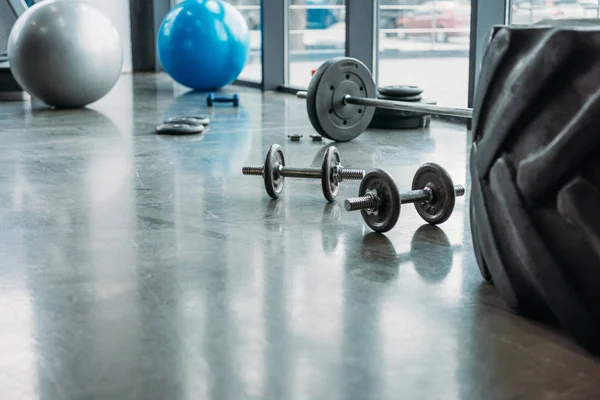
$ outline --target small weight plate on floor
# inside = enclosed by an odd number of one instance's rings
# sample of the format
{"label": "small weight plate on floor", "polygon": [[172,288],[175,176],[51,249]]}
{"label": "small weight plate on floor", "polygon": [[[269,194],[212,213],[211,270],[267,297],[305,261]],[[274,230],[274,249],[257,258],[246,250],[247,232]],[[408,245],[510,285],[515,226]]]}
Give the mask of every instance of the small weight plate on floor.
{"label": "small weight plate on floor", "polygon": [[426,128],[430,125],[431,119],[430,115],[411,117],[400,117],[380,116],[376,115],[371,122],[368,128],[378,129],[395,130],[418,129]]}
{"label": "small weight plate on floor", "polygon": [[272,144],[267,153],[264,165],[264,181],[266,190],[269,196],[274,199],[277,199],[282,191],[284,186],[284,177],[280,175],[277,169],[278,165],[285,166],[285,158],[281,147],[277,144]]}
{"label": "small weight plate on floor", "polygon": [[[306,106],[309,119],[314,129],[322,136],[328,139],[333,140],[323,128],[320,122],[318,113],[317,112],[317,100],[315,95],[321,79],[324,73],[337,58],[333,58],[326,61],[318,67],[312,77],[307,90]],[[308,95],[312,93],[314,95]]]}
{"label": "small weight plate on floor", "polygon": [[338,193],[339,189],[339,184],[334,173],[334,166],[341,164],[341,158],[339,152],[336,147],[332,146],[325,151],[325,153],[323,158],[321,174],[322,172],[322,188],[324,196],[330,202],[334,200]]}
{"label": "small weight plate on floor", "polygon": [[181,135],[196,134],[201,133],[205,130],[203,125],[193,125],[173,123],[164,123],[160,124],[156,127],[156,132],[159,134]]}
{"label": "small weight plate on floor", "polygon": [[393,85],[389,86],[384,86],[379,88],[379,92],[383,95],[395,98],[402,97],[420,95],[423,91],[423,89],[417,86],[409,85]]}
{"label": "small weight plate on floor", "polygon": [[373,116],[375,108],[346,104],[343,99],[347,95],[358,97],[376,98],[376,86],[370,71],[361,61],[349,57],[339,57],[332,60],[331,64],[322,70],[323,66],[321,66],[311,81],[307,93],[307,106],[309,114],[318,121],[318,125],[313,122],[313,126],[322,128],[322,132],[318,130],[322,135],[336,141],[345,142],[354,139],[366,130]]}
{"label": "small weight plate on floor", "polygon": [[401,101],[410,102],[417,102],[421,100],[422,99],[422,95],[418,94],[419,95],[407,96],[397,97],[387,96],[382,94],[378,94],[377,97],[378,99],[387,100]]}
{"label": "small weight plate on floor", "polygon": [[416,171],[412,184],[412,190],[421,190],[428,187],[433,191],[433,198],[429,201],[420,201],[414,203],[417,213],[429,224],[436,225],[444,223],[452,215],[455,204],[455,193],[453,180],[447,171],[439,165],[434,163],[425,163]]}
{"label": "small weight plate on floor", "polygon": [[383,233],[392,229],[397,222],[400,215],[401,206],[399,192],[396,184],[392,176],[382,169],[375,169],[365,175],[359,186],[359,197],[365,196],[367,193],[375,191],[380,200],[380,205],[378,209],[373,211],[365,210],[361,210],[362,217],[367,225],[376,232]]}
{"label": "small weight plate on floor", "polygon": [[208,117],[200,116],[174,116],[165,119],[163,123],[168,123],[185,124],[197,126],[202,125],[204,126],[209,125],[210,121]]}

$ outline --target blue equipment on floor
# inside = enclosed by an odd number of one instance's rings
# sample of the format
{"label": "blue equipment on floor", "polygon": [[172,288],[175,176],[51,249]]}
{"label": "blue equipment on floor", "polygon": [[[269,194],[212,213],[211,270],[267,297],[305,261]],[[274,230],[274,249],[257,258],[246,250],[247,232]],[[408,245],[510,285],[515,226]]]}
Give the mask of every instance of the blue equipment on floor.
{"label": "blue equipment on floor", "polygon": [[165,17],[158,32],[157,43],[158,55],[163,68],[173,79],[182,85],[200,91],[216,90],[234,81],[242,71],[249,57],[250,45],[248,26],[242,15],[231,5],[220,0],[187,0],[175,6]]}

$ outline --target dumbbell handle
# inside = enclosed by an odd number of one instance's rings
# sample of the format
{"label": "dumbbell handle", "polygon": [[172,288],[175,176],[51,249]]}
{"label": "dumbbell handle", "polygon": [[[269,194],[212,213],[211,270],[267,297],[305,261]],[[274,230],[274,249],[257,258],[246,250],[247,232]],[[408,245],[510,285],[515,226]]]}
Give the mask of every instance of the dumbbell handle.
{"label": "dumbbell handle", "polygon": [[210,99],[214,102],[233,102],[234,100],[234,98],[232,97],[217,97],[215,96]]}
{"label": "dumbbell handle", "polygon": [[[472,108],[465,108],[435,105],[416,102],[408,102],[393,100],[378,99],[362,97],[354,97],[347,94],[344,98],[345,104],[349,104],[391,109],[397,109],[407,111],[427,113],[441,115],[472,118]],[[307,91],[297,91],[296,97],[306,99],[307,95]]]}
{"label": "dumbbell handle", "polygon": [[[322,173],[320,168],[296,168],[280,166],[278,170],[281,176],[286,177],[295,178],[322,179]],[[362,170],[345,168],[339,168],[339,173],[342,180],[361,180],[364,176],[364,171]],[[264,166],[252,165],[250,166],[244,166],[242,169],[242,175],[250,175],[261,176],[264,172]]]}
{"label": "dumbbell handle", "polygon": [[[426,187],[427,188],[417,190],[413,190],[406,192],[400,194],[401,204],[412,203],[425,200],[425,201],[432,200],[433,193],[430,188]],[[455,196],[458,197],[465,195],[465,188],[461,185],[454,185]]]}
{"label": "dumbbell handle", "polygon": [[[353,211],[365,209],[373,209],[377,207],[380,199],[374,194],[367,194],[366,196],[350,198],[346,200],[344,206],[347,211]],[[407,191],[409,192],[400,193],[400,200],[401,204],[412,203],[425,200],[426,201],[431,200],[432,196],[432,190],[428,188],[417,190]],[[459,197],[465,195],[465,188],[461,185],[454,185],[455,196]]]}

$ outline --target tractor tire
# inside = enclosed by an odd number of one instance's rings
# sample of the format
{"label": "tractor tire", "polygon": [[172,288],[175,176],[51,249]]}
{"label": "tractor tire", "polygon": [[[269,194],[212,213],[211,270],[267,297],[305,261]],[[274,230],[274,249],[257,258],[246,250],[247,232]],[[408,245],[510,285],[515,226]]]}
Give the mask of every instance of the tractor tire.
{"label": "tractor tire", "polygon": [[476,257],[483,279],[494,285],[509,307],[524,315],[550,317],[560,323],[579,345],[596,354],[600,354],[600,211],[600,179],[600,80],[600,27],[597,20],[546,21],[530,26],[497,26],[492,29],[477,84],[473,107],[473,139],[470,161],[472,185],[470,196],[471,230]]}

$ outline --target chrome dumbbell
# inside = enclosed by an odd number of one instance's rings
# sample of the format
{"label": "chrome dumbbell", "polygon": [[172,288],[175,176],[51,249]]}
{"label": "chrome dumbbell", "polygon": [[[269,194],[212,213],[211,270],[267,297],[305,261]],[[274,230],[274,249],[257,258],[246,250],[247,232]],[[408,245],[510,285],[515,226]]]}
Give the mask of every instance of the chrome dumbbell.
{"label": "chrome dumbbell", "polygon": [[382,233],[391,230],[397,222],[400,214],[401,204],[414,203],[418,213],[426,222],[435,225],[445,222],[453,212],[455,204],[455,197],[465,195],[465,188],[461,185],[454,185],[452,179],[447,171],[439,165],[434,163],[425,163],[417,171],[413,179],[412,190],[404,193],[400,193],[393,177],[383,169],[376,169],[368,173],[360,184],[358,197],[350,198],[345,201],[345,210],[350,211],[360,210],[364,221],[374,231]]}
{"label": "chrome dumbbell", "polygon": [[329,201],[333,201],[337,195],[339,190],[339,185],[345,180],[362,180],[365,174],[364,170],[346,168],[341,165],[341,158],[338,149],[331,145],[327,150],[324,155],[321,168],[294,168],[286,166],[285,157],[281,148],[278,144],[273,144],[267,153],[264,165],[257,165],[243,166],[242,173],[246,175],[262,176],[264,180],[266,191],[271,198],[277,199],[283,190],[285,178],[293,178],[320,179],[324,196]]}

